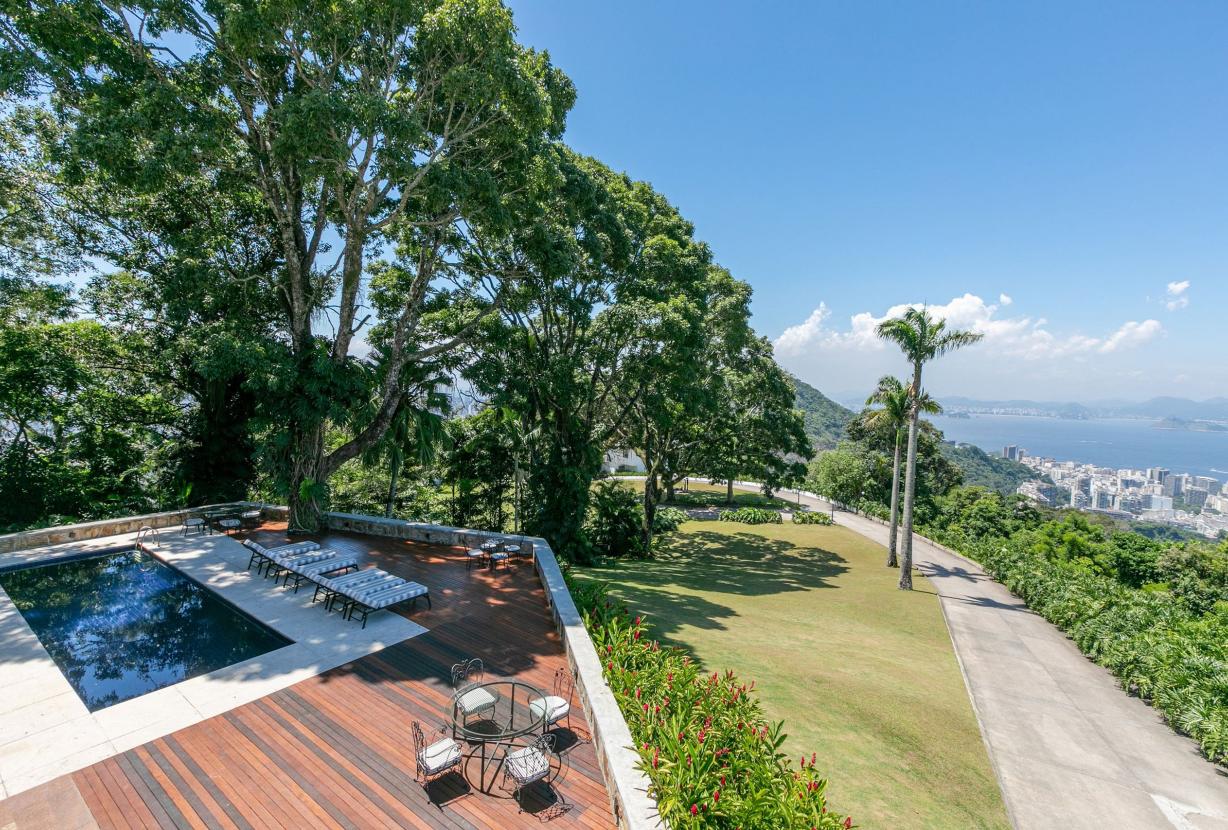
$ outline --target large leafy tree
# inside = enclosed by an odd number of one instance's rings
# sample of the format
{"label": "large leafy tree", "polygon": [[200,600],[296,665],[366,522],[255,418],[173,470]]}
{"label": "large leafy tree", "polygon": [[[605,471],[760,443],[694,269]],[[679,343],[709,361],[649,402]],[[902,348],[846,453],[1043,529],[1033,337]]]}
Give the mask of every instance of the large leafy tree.
{"label": "large leafy tree", "polygon": [[912,368],[912,379],[909,389],[909,425],[903,515],[903,543],[901,553],[901,571],[899,588],[911,591],[913,578],[911,574],[914,514],[914,501],[916,493],[917,452],[921,405],[924,395],[922,387],[922,374],[925,364],[952,351],[978,342],[984,335],[975,332],[959,330],[947,330],[945,320],[935,318],[924,308],[909,308],[901,317],[883,321],[877,329],[878,336],[899,346]]}
{"label": "large leafy tree", "polygon": [[[271,281],[258,287],[277,298],[285,371],[272,399],[282,404],[283,440],[279,442],[294,528],[317,527],[328,477],[341,465],[378,443],[404,404],[403,371],[454,349],[490,310],[492,273],[481,256],[461,256],[480,249],[473,227],[491,232],[516,225],[542,141],[560,133],[574,94],[569,82],[541,55],[516,44],[510,12],[497,0],[407,0],[336,4],[261,0],[232,4],[186,0],[116,3],[88,0],[69,5],[47,0],[6,7],[0,68],[11,89],[47,88],[54,108],[70,119],[79,151],[136,194],[181,175],[207,174],[223,159],[240,165],[267,213],[280,267]],[[396,276],[384,285],[383,321],[389,329],[379,368],[373,372],[354,348],[370,313],[364,304],[372,258],[391,248],[398,252]],[[346,402],[367,399],[366,381],[377,383],[378,408],[355,411]],[[330,447],[325,438],[330,421],[344,429],[347,439]],[[135,165],[130,143],[147,148]]]}
{"label": "large leafy tree", "polygon": [[697,328],[690,337],[680,338],[670,352],[671,360],[649,388],[635,400],[618,442],[635,449],[645,465],[641,535],[642,550],[651,550],[657,507],[663,496],[671,493],[675,483],[701,463],[707,450],[711,424],[738,417],[736,412],[721,409],[733,402],[727,391],[728,372],[737,370],[746,356],[747,347],[756,340],[749,324],[751,288],[718,266],[711,266],[702,295],[698,297],[699,313],[688,317]]}
{"label": "large leafy tree", "polygon": [[794,409],[795,389],[793,380],[774,360],[771,343],[765,338],[752,338],[735,361],[724,369],[723,400],[719,407],[721,416],[709,425],[704,456],[697,472],[727,484],[727,500],[733,502],[733,481],[743,477],[762,482],[767,492],[798,481],[805,475],[806,463],[814,454],[801,413]]}
{"label": "large leafy tree", "polygon": [[508,235],[495,252],[519,277],[505,292],[498,321],[487,328],[484,348],[467,371],[485,394],[523,414],[524,427],[535,435],[528,461],[525,529],[545,537],[563,554],[582,562],[590,556],[583,529],[592,483],[599,472],[603,449],[624,429],[634,407],[660,379],[676,372],[679,350],[686,351],[697,332],[710,257],[707,247],[694,240],[692,228],[667,201],[648,186],[611,171],[599,163],[556,146],[552,156],[556,180],[535,197],[541,210],[534,221]]}

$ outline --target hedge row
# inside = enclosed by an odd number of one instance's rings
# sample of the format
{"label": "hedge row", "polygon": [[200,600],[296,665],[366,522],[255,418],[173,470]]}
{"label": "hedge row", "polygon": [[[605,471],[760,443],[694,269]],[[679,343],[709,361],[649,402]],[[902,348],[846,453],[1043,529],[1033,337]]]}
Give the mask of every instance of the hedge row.
{"label": "hedge row", "polygon": [[797,511],[792,514],[792,521],[794,524],[817,525],[829,526],[834,525],[834,521],[829,514],[820,512],[802,511]]}
{"label": "hedge row", "polygon": [[1067,562],[1053,561],[1029,548],[1026,533],[1004,544],[1000,541],[967,544],[961,548],[1038,613],[1067,633],[1084,653],[1114,673],[1125,689],[1149,701],[1175,729],[1196,739],[1207,758],[1222,763],[1228,762],[1228,603],[1221,602],[1208,614],[1194,615],[1171,593],[1130,588],[1112,578],[1092,574]]}
{"label": "hedge row", "polygon": [[639,755],[639,767],[647,776],[660,813],[670,828],[742,828],[746,830],[840,829],[853,827],[852,818],[827,811],[826,781],[815,769],[815,755],[795,765],[779,751],[785,739],[781,723],[768,723],[751,684],[742,683],[731,671],[707,674],[680,648],[664,648],[651,638],[641,618],[632,616],[607,598],[603,584],[593,583],[571,588],[604,666],[604,673],[627,721]]}
{"label": "hedge row", "polygon": [[719,516],[720,520],[756,525],[757,524],[778,524],[783,522],[779,511],[752,507],[742,507],[742,508],[720,511]]}

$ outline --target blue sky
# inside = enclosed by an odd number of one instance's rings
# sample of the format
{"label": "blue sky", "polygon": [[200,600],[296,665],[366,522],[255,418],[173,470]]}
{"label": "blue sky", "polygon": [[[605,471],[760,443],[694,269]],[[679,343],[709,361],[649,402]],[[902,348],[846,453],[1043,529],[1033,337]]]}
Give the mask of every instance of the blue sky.
{"label": "blue sky", "polygon": [[692,220],[721,263],[755,287],[755,327],[776,341],[781,363],[831,394],[861,393],[884,371],[903,372],[903,363],[865,333],[899,304],[926,302],[989,335],[981,346],[936,364],[926,384],[937,394],[1080,399],[1175,394],[1201,398],[1228,392],[1228,66],[1228,3],[761,3],[511,0],[523,43],[546,49],[579,87],[566,138],[572,146],[659,188]]}

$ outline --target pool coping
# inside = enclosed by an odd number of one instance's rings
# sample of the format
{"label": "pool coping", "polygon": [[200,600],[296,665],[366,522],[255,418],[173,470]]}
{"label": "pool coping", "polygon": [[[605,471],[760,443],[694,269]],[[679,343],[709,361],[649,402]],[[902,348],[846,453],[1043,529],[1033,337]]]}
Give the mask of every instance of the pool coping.
{"label": "pool coping", "polygon": [[[5,592],[0,587],[0,684],[7,693],[0,698],[0,798],[8,797],[262,697],[386,647],[424,633],[427,629],[397,614],[374,615],[365,630],[311,606],[311,592],[291,593],[247,570],[249,551],[225,535],[183,537],[176,529],[164,530],[142,549],[212,591],[239,610],[292,641],[290,645],[90,713]],[[127,534],[0,555],[0,567],[40,564],[133,547],[136,534]]]}

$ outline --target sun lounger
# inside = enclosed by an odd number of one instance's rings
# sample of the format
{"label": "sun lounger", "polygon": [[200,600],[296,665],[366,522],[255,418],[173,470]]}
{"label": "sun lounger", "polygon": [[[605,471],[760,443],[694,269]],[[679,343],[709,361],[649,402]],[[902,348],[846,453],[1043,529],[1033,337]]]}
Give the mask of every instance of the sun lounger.
{"label": "sun lounger", "polygon": [[371,568],[332,578],[319,577],[314,580],[317,586],[313,598],[313,603],[320,600],[322,594],[326,610],[331,610],[334,601],[340,594],[342,588],[349,588],[354,589],[360,586],[386,580],[391,575],[377,568]]}
{"label": "sun lounger", "polygon": [[411,600],[415,603],[419,597],[426,597],[429,609],[431,605],[429,589],[422,585],[414,582],[407,582],[399,587],[370,594],[352,600],[348,605],[346,615],[348,619],[353,619],[355,614],[361,615],[363,629],[366,625],[368,617],[371,613]]}
{"label": "sun lounger", "polygon": [[328,555],[314,561],[288,564],[283,585],[288,586],[293,578],[295,594],[304,581],[313,581],[324,574],[357,569],[358,563],[358,556],[341,554],[334,551],[328,551]]}
{"label": "sun lounger", "polygon": [[320,561],[332,555],[336,555],[336,551],[321,548],[308,551],[297,551],[287,554],[270,553],[266,555],[268,559],[264,566],[265,577],[272,577],[276,582],[283,573],[290,570],[294,566],[305,565]]}
{"label": "sun lounger", "polygon": [[269,563],[271,554],[287,555],[297,552],[305,552],[319,549],[320,545],[316,542],[310,541],[305,541],[269,548],[253,540],[249,539],[242,542],[251,552],[248,567],[249,571],[254,563],[260,563],[258,570],[262,570],[265,564]]}

